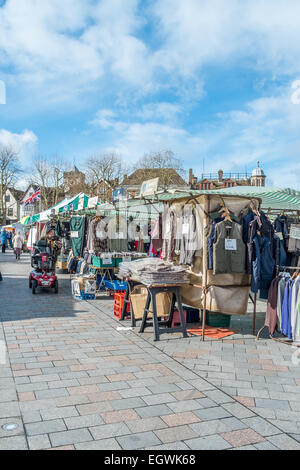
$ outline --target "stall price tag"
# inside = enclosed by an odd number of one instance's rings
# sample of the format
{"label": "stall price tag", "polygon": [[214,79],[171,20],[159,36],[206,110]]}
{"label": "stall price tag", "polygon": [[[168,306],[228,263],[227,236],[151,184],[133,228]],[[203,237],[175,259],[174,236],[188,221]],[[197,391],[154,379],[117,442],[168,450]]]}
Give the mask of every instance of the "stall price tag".
{"label": "stall price tag", "polygon": [[187,235],[189,232],[189,225],[188,223],[184,223],[182,226],[182,233],[183,235]]}
{"label": "stall price tag", "polygon": [[112,264],[112,258],[103,258],[102,260],[103,264],[110,265],[108,264]]}
{"label": "stall price tag", "polygon": [[237,249],[237,240],[235,239],[225,239],[225,250],[229,250],[236,251]]}
{"label": "stall price tag", "polygon": [[79,236],[79,232],[77,231],[71,231],[70,234],[71,238],[78,238]]}

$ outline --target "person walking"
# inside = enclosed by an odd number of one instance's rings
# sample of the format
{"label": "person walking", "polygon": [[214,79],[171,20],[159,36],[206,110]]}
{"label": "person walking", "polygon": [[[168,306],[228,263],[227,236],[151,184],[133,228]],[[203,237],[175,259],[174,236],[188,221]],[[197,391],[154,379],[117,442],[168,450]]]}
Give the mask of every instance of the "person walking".
{"label": "person walking", "polygon": [[7,249],[9,246],[12,250],[13,248],[13,238],[12,233],[10,230],[7,234]]}
{"label": "person walking", "polygon": [[7,241],[7,234],[5,230],[6,229],[3,229],[0,236],[0,241],[2,248],[2,253],[5,253]]}
{"label": "person walking", "polygon": [[20,260],[21,250],[22,252],[22,247],[24,242],[24,238],[21,232],[19,231],[18,231],[15,236],[13,240],[13,246],[16,257],[16,260]]}

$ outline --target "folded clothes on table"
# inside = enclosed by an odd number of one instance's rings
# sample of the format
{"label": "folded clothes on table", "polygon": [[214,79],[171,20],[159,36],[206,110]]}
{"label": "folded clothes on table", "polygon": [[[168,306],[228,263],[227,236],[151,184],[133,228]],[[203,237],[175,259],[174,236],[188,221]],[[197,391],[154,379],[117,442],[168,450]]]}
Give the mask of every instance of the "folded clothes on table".
{"label": "folded clothes on table", "polygon": [[155,258],[148,258],[146,259],[120,263],[119,268],[119,276],[124,277],[131,277],[141,282],[146,285],[159,284],[183,284],[188,282],[188,279],[186,269],[181,266],[176,266],[171,263]]}

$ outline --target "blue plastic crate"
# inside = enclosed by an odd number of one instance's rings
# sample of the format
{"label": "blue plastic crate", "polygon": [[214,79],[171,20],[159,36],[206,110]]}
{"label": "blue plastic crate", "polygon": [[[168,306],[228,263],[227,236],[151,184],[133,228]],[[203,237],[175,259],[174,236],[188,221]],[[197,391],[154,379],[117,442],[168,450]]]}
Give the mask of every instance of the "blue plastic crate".
{"label": "blue plastic crate", "polygon": [[105,279],[104,283],[106,288],[110,290],[119,291],[123,291],[127,289],[127,282],[123,282],[115,280],[116,281],[106,281]]}
{"label": "blue plastic crate", "polygon": [[80,291],[80,296],[76,296],[75,295],[76,299],[81,300],[95,300],[96,296],[95,294],[88,294],[83,291]]}

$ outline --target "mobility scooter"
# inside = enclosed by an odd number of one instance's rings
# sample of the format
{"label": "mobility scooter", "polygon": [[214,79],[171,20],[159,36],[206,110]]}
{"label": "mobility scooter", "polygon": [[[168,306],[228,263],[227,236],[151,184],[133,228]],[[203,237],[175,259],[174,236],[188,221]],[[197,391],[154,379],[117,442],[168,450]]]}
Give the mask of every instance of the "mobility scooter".
{"label": "mobility scooter", "polygon": [[55,274],[55,261],[47,241],[41,240],[34,245],[34,250],[31,259],[31,265],[33,269],[30,274],[29,279],[29,288],[31,288],[33,294],[36,294],[37,287],[46,288],[52,288],[57,295],[58,291],[58,282],[57,278]]}

